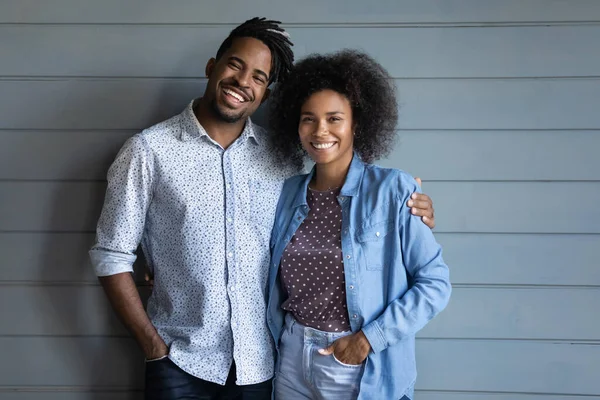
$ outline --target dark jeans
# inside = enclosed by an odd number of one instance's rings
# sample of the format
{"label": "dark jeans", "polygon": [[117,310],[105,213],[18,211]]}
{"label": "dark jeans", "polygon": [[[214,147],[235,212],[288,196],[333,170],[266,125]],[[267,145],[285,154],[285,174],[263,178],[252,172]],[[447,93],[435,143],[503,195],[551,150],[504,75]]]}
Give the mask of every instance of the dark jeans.
{"label": "dark jeans", "polygon": [[224,386],[197,378],[185,372],[176,365],[168,357],[161,360],[146,363],[145,382],[145,400],[178,400],[182,399],[199,400],[271,400],[272,384],[271,380],[259,384],[239,386],[235,385],[236,375],[234,364],[231,369],[227,381]]}

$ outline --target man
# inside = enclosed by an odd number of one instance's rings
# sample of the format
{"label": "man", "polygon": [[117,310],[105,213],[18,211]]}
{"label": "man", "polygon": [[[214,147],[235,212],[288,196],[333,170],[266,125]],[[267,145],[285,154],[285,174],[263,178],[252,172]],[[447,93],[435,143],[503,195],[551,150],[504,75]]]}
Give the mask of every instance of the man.
{"label": "man", "polygon": [[[207,86],[202,98],[192,101],[183,112],[130,138],[120,151],[108,174],[108,189],[97,231],[97,243],[89,253],[97,274],[115,310],[140,345],[146,356],[146,399],[270,399],[274,364],[273,346],[265,322],[265,290],[269,261],[269,241],[275,210],[283,180],[299,172],[281,162],[273,155],[268,138],[263,129],[253,124],[249,118],[269,95],[269,84],[282,80],[292,66],[293,57],[288,36],[276,21],[254,18],[235,28],[206,66]],[[131,274],[137,248],[140,243],[154,277],[154,286],[146,314]],[[414,199],[415,212],[427,218],[426,223],[433,227],[433,212],[430,199],[423,195]]]}

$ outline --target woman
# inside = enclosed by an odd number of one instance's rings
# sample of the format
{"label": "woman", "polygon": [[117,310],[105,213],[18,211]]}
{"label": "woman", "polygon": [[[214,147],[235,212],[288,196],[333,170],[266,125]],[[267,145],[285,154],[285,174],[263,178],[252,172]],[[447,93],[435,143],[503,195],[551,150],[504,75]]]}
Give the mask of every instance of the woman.
{"label": "woman", "polygon": [[274,383],[276,399],[412,399],[416,376],[415,355],[415,334],[447,304],[451,291],[448,268],[442,259],[441,249],[428,228],[405,207],[409,196],[419,188],[414,179],[403,171],[378,167],[370,163],[390,151],[395,133],[398,112],[393,81],[384,69],[367,55],[352,50],[331,54],[312,56],[298,63],[290,76],[277,90],[272,100],[271,128],[280,135],[279,150],[287,158],[301,165],[306,154],[316,163],[311,173],[286,180],[280,199],[271,240],[272,259],[269,282],[268,323],[278,350],[277,370]]}

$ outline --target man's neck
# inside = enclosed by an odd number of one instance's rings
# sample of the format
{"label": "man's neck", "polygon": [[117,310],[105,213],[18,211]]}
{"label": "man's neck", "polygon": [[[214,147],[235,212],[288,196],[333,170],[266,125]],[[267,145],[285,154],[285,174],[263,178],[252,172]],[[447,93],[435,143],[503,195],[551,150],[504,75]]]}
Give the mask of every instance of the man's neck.
{"label": "man's neck", "polygon": [[216,117],[208,104],[201,98],[194,109],[194,114],[200,124],[211,138],[225,149],[226,149],[240,136],[244,129],[247,119],[247,118],[234,123],[226,123]]}

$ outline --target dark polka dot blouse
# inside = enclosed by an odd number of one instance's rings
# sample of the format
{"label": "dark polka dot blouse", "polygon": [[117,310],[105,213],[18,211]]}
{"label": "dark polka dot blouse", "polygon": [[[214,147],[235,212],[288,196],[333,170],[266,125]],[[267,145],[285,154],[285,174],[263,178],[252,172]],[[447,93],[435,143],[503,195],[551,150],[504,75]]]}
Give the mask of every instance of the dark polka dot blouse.
{"label": "dark polka dot blouse", "polygon": [[301,324],[323,331],[338,332],[350,330],[346,301],[345,282],[341,243],[342,210],[337,200],[339,190],[321,192],[309,189],[306,199],[310,209],[306,218],[300,226],[286,248],[282,258],[280,271],[282,284],[288,296],[281,308],[292,313]]}

